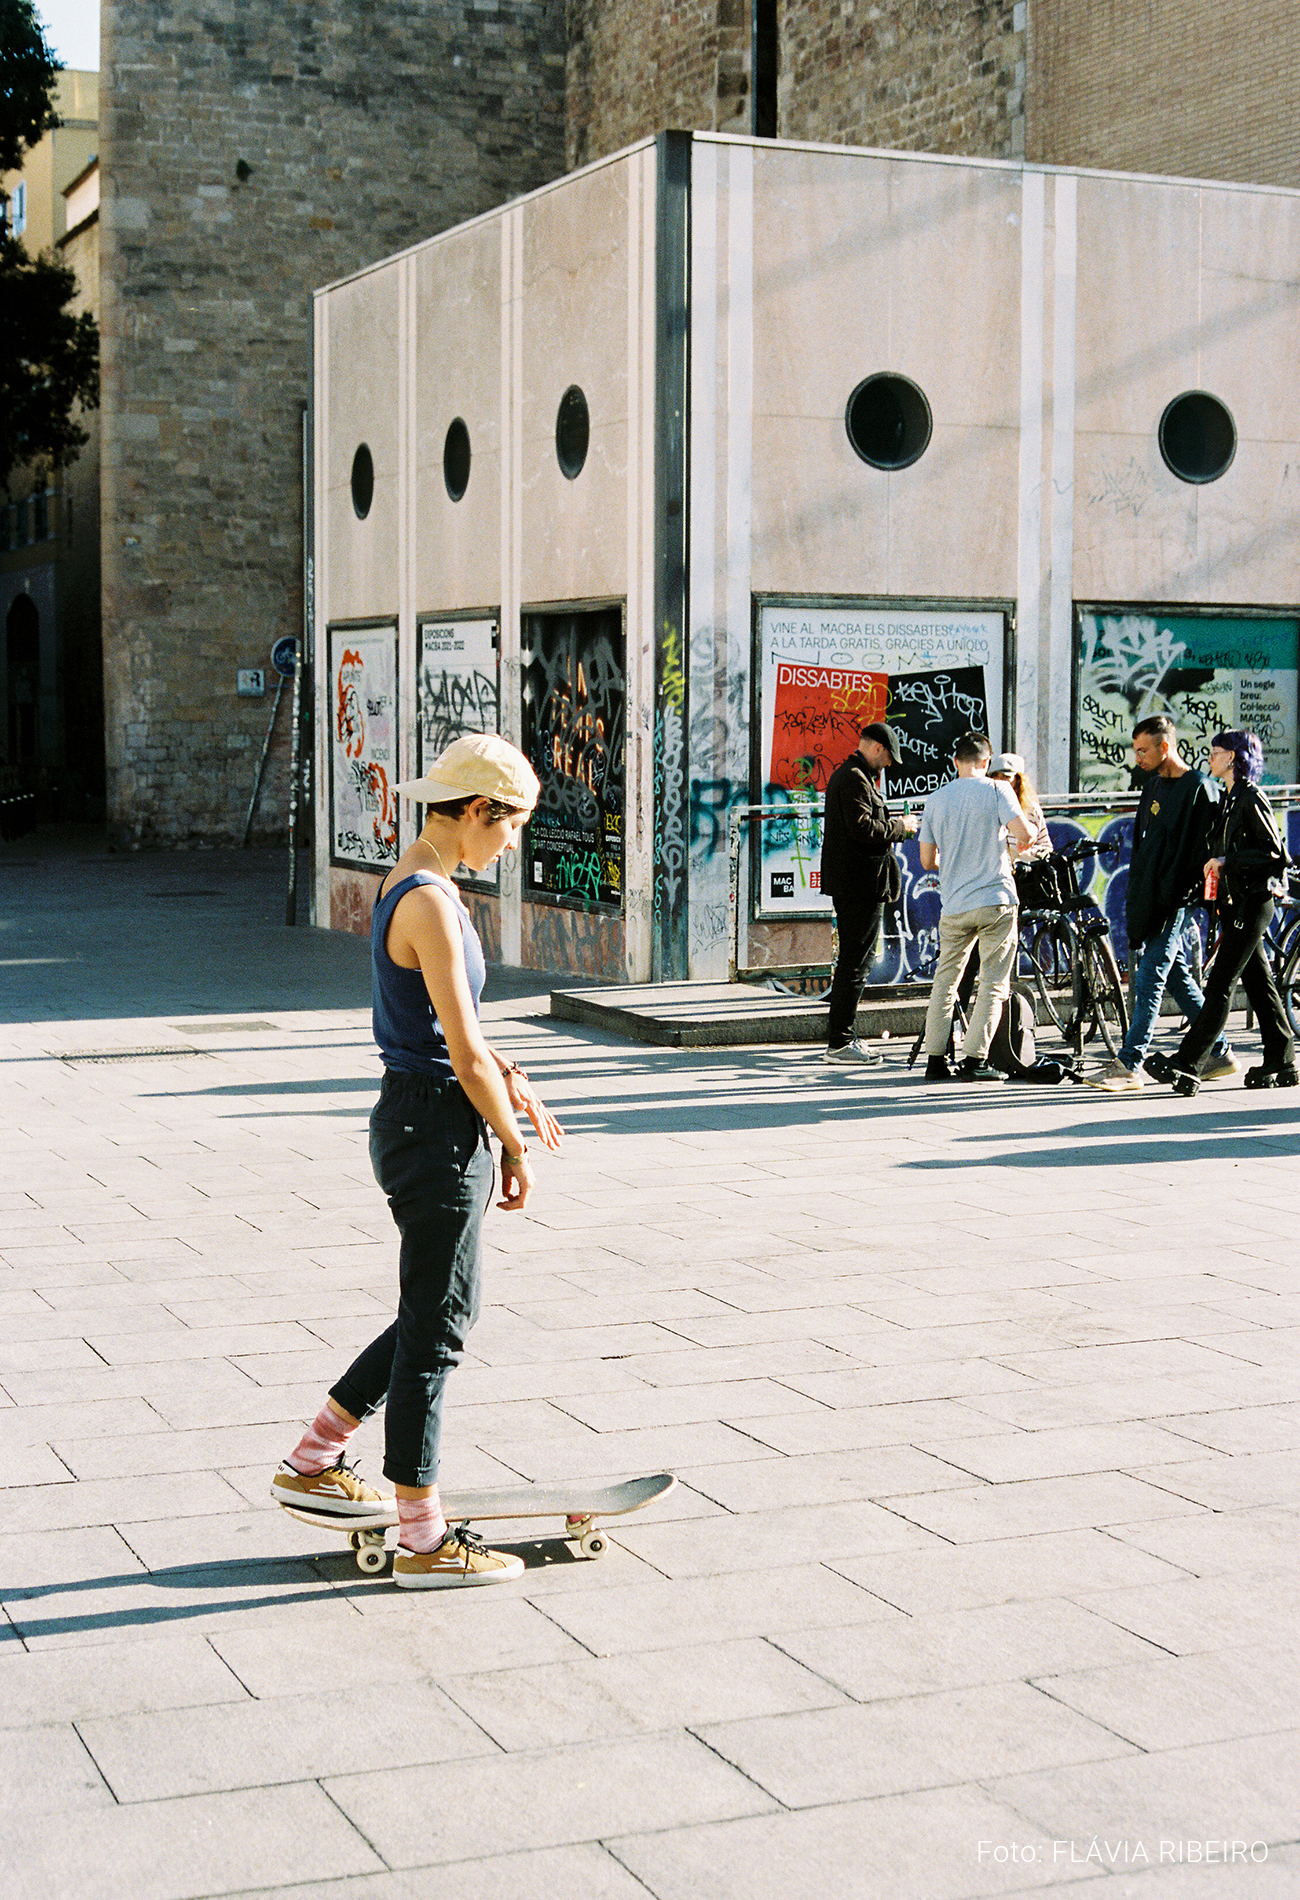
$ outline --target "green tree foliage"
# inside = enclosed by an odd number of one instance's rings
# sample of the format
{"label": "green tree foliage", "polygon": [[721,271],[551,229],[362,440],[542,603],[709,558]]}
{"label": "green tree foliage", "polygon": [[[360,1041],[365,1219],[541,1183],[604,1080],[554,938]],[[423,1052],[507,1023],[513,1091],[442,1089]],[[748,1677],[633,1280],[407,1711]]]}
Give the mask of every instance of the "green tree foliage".
{"label": "green tree foliage", "polygon": [[23,148],[36,144],[44,132],[59,123],[51,105],[60,64],[50,55],[32,0],[0,0],[0,172],[16,170],[21,166]]}
{"label": "green tree foliage", "polygon": [[[98,332],[89,314],[74,315],[68,308],[76,293],[76,277],[52,254],[32,258],[5,225],[0,230],[0,484],[7,486],[13,472],[29,464],[35,472],[66,465],[89,438],[76,419],[76,409],[98,406]],[[59,65],[49,51],[31,0],[0,0],[0,172],[19,169],[24,151],[58,122],[51,105]]]}

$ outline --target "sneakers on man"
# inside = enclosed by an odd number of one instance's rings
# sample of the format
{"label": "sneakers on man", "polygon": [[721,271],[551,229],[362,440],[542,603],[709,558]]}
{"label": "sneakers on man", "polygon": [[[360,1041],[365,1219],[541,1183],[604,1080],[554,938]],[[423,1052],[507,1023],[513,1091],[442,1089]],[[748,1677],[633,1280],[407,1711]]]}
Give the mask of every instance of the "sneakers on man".
{"label": "sneakers on man", "polygon": [[959,1062],[954,1079],[965,1082],[1005,1082],[1007,1078],[1003,1071],[985,1059],[968,1057]]}
{"label": "sneakers on man", "polygon": [[491,1584],[515,1580],[525,1569],[521,1559],[488,1549],[481,1538],[463,1526],[450,1528],[443,1543],[433,1552],[416,1553],[399,1546],[393,1560],[393,1580],[398,1587],[408,1589],[442,1589]]}
{"label": "sneakers on man", "polygon": [[1225,1049],[1223,1055],[1211,1058],[1200,1072],[1202,1081],[1209,1081],[1230,1077],[1241,1072],[1242,1064],[1235,1056],[1231,1049]]}
{"label": "sneakers on man", "polygon": [[855,1039],[843,1045],[827,1048],[822,1059],[829,1063],[840,1064],[877,1066],[883,1063],[883,1057],[879,1052],[871,1050],[867,1045]]}
{"label": "sneakers on man", "polygon": [[1106,1092],[1120,1093],[1125,1092],[1141,1092],[1144,1086],[1142,1078],[1135,1070],[1131,1070],[1117,1058],[1108,1062],[1095,1072],[1081,1077],[1085,1085]]}
{"label": "sneakers on man", "polygon": [[362,1480],[353,1467],[343,1463],[314,1475],[302,1475],[286,1462],[278,1467],[271,1486],[272,1496],[282,1504],[345,1517],[351,1515],[370,1516],[388,1500]]}
{"label": "sneakers on man", "polygon": [[926,1064],[924,1079],[928,1082],[947,1081],[953,1079],[954,1071],[946,1056],[941,1054],[928,1056]]}

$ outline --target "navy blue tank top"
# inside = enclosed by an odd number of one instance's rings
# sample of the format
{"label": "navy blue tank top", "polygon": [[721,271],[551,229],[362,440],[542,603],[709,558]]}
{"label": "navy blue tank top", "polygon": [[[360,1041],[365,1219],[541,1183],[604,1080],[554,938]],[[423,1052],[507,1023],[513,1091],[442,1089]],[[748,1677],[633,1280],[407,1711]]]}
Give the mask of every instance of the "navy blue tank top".
{"label": "navy blue tank top", "polygon": [[372,1029],[386,1069],[447,1079],[454,1075],[443,1030],[436,1016],[421,971],[396,965],[386,951],[386,933],[398,901],[415,886],[431,883],[451,894],[459,914],[466,974],[476,1016],[487,970],[480,939],[455,887],[448,878],[420,871],[402,880],[376,900],[372,918]]}

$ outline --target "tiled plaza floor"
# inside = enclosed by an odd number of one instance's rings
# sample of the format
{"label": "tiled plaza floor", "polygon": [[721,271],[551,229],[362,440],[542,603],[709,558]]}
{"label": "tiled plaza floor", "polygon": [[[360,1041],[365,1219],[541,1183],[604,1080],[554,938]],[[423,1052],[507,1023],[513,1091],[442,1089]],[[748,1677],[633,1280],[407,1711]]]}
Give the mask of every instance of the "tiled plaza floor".
{"label": "tiled plaza floor", "polygon": [[[93,839],[37,835],[0,859],[0,1035],[5,1167],[0,1186],[0,1705],[1,1895],[189,1900],[218,1895],[418,1900],[470,1892],[504,1900],[789,1900],[948,1900],[1079,1887],[1122,1900],[1300,1896],[1300,1263],[1300,1093],[1247,1094],[1235,1083],[1114,1100],[1076,1089],[925,1087],[896,1056],[862,1080],[804,1050],[650,1051],[546,1020],[544,991],[516,978],[489,991],[489,1034],[525,1064],[570,1131],[562,1157],[543,1157],[532,1211],[488,1217],[486,1309],[450,1395],[444,1478],[450,1487],[674,1469],[678,1491],[620,1528],[600,1563],[534,1541],[519,1586],[434,1597],[399,1593],[271,1504],[269,1475],[350,1354],[387,1321],[395,1280],[392,1226],[366,1159],[366,1116],[377,1085],[363,945],[283,925],[283,862],[264,853],[106,858]],[[67,1056],[171,1046],[201,1053],[87,1063]],[[368,1424],[360,1456],[377,1475],[382,1439]]]}

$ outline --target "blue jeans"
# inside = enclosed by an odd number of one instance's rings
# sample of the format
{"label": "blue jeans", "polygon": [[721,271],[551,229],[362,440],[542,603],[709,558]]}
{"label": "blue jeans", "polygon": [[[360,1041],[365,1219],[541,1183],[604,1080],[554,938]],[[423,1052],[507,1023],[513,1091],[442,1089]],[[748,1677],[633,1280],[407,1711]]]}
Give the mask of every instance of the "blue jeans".
{"label": "blue jeans", "polygon": [[384,1476],[395,1483],[419,1489],[437,1483],[442,1406],[447,1378],[463,1358],[466,1338],[479,1312],[481,1224],[493,1191],[494,1167],[483,1122],[456,1081],[386,1071],[370,1121],[370,1155],[376,1178],[387,1196],[400,1236],[398,1318],[365,1349],[329,1393],[352,1416],[364,1419],[386,1402]]}
{"label": "blue jeans", "polygon": [[[1131,1022],[1117,1059],[1132,1071],[1139,1067],[1150,1050],[1166,989],[1189,1021],[1194,1020],[1203,1007],[1204,997],[1191,972],[1182,936],[1188,913],[1180,907],[1164,927],[1152,934],[1144,944],[1134,974],[1131,995]],[[1216,1059],[1226,1051],[1227,1043],[1220,1035],[1214,1042],[1211,1054]]]}

